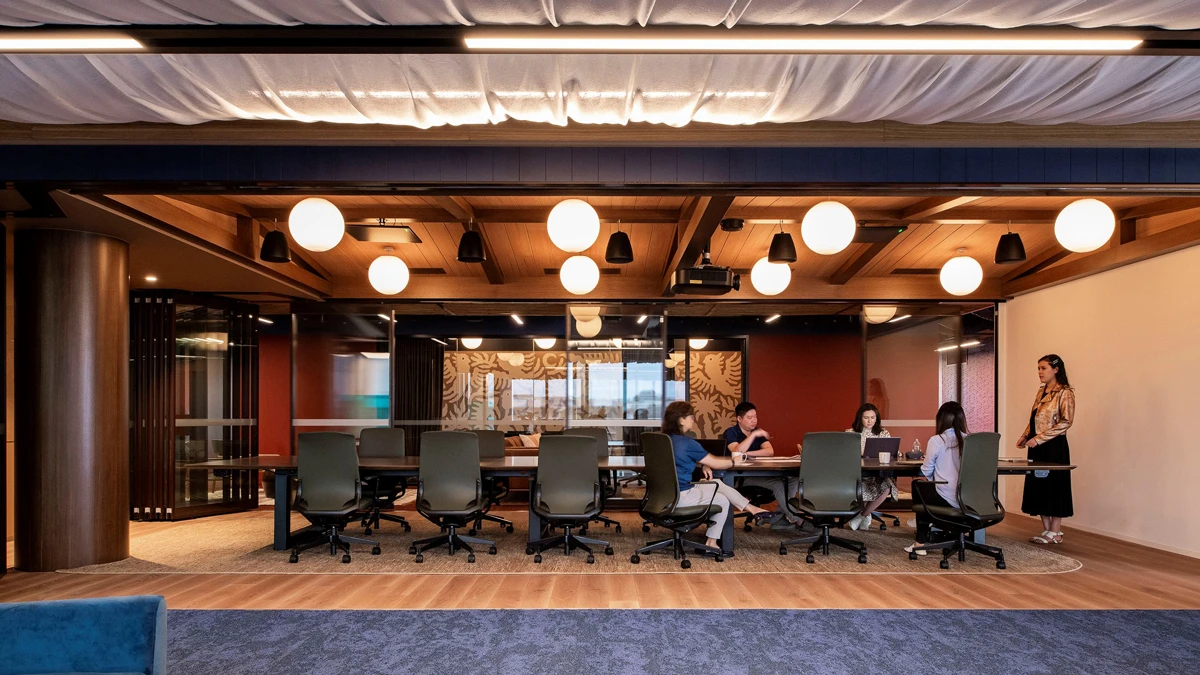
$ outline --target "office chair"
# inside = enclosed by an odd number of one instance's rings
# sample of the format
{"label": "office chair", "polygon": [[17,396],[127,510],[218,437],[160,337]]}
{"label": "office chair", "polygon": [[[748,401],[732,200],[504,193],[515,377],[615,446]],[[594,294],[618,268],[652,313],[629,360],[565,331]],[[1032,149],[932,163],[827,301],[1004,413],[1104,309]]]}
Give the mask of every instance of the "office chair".
{"label": "office chair", "polygon": [[[672,445],[669,435],[656,432],[647,432],[642,435],[647,485],[645,495],[639,508],[641,516],[656,525],[671,530],[672,538],[651,542],[637,550],[630,558],[631,563],[639,564],[641,555],[652,551],[670,548],[683,569],[690,569],[691,563],[685,552],[690,549],[702,555],[712,555],[717,562],[724,562],[722,550],[701,543],[683,539],[682,535],[703,524],[709,524],[713,516],[721,511],[722,507],[712,503],[681,507],[677,506],[680,495]],[[698,481],[693,484],[715,483],[715,481]]]}
{"label": "office chair", "polygon": [[[508,534],[514,531],[513,522],[498,516],[489,514],[490,508],[498,503],[510,493],[506,478],[484,477],[483,482],[485,505],[483,511],[477,516],[472,527],[468,530],[468,534],[473,536],[481,529],[483,521],[495,522],[503,526]],[[478,437],[480,458],[505,458],[504,432],[497,430],[470,430]]]}
{"label": "office chair", "polygon": [[[361,525],[365,528],[364,534],[370,536],[373,528],[379,529],[381,519],[400,524],[406,532],[411,532],[411,526],[403,516],[382,512],[383,508],[393,507],[396,500],[405,494],[407,487],[407,478],[396,476],[371,476],[363,481],[369,484],[372,501],[371,507],[362,519]],[[360,434],[358,454],[360,458],[405,457],[405,430],[401,428],[387,427],[363,428]]]}
{"label": "office chair", "polygon": [[788,546],[810,544],[806,558],[807,563],[815,563],[813,552],[820,548],[823,555],[829,555],[831,544],[858,552],[858,563],[867,563],[867,551],[865,545],[857,541],[830,535],[831,527],[839,527],[861,512],[862,492],[860,444],[859,435],[851,432],[819,432],[805,434],[803,445],[805,449],[799,475],[798,496],[788,500],[786,507],[790,512],[820,528],[819,534],[789,540],[780,544],[779,555],[786,555]]}
{"label": "office chair", "polygon": [[467,563],[475,563],[475,555],[471,545],[488,546],[490,555],[497,554],[494,542],[476,537],[459,535],[456,529],[467,527],[487,506],[483,492],[480,469],[478,436],[470,432],[432,431],[421,434],[419,477],[415,506],[418,512],[440,528],[443,533],[439,536],[415,541],[409,546],[409,553],[415,555],[414,562],[423,563],[423,551],[446,545],[451,556],[458,547],[468,551]]}
{"label": "office chair", "polygon": [[[744,484],[744,477],[736,477],[733,485],[752,505],[761,507],[776,500],[774,493],[770,489],[761,486]],[[753,530],[754,513],[746,512],[730,515],[731,518],[744,520],[744,531],[749,532]],[[780,511],[787,507],[783,505],[778,506]]]}
{"label": "office chair", "polygon": [[572,527],[582,529],[599,515],[603,508],[603,490],[595,469],[596,453],[593,437],[566,435],[541,439],[538,456],[538,469],[531,502],[533,511],[553,527],[562,528],[563,534],[530,542],[526,549],[526,555],[534,555],[534,563],[542,562],[541,552],[560,545],[565,556],[578,547],[587,552],[587,563],[595,563],[595,558],[591,547],[603,547],[605,555],[613,555],[613,549],[608,542],[584,537],[572,533]]}
{"label": "office chair", "polygon": [[[566,430],[564,435],[588,437],[594,441],[598,462],[600,458],[606,458],[610,455],[608,431],[602,427],[580,427]],[[613,472],[606,470],[600,474],[601,478],[601,498],[605,501],[616,493],[613,477]],[[615,524],[615,533],[621,533],[621,526],[620,521],[598,514],[590,521],[595,522],[602,522],[606,528]],[[588,526],[586,523],[581,531],[586,535]]]}
{"label": "office chair", "polygon": [[1005,510],[998,497],[998,463],[1000,434],[980,432],[968,435],[965,439],[960,465],[959,482],[956,494],[959,507],[937,505],[940,499],[934,499],[938,482],[921,479],[913,480],[914,509],[919,524],[933,525],[950,536],[947,540],[914,547],[909,556],[912,561],[918,559],[918,551],[943,550],[942,569],[950,569],[949,558],[956,553],[960,562],[965,561],[965,551],[972,550],[995,558],[997,569],[1005,569],[1006,565],[1002,548],[977,543],[967,538],[975,532],[999,523],[1004,519]]}
{"label": "office chair", "polygon": [[331,557],[339,550],[343,550],[342,563],[351,563],[350,543],[372,545],[371,555],[378,555],[382,552],[377,541],[343,535],[341,531],[364,510],[370,508],[372,501],[363,495],[354,436],[349,434],[325,432],[299,434],[295,509],[313,524],[298,536],[317,534],[309,540],[294,547],[289,558],[290,564],[298,562],[300,552],[328,543]]}

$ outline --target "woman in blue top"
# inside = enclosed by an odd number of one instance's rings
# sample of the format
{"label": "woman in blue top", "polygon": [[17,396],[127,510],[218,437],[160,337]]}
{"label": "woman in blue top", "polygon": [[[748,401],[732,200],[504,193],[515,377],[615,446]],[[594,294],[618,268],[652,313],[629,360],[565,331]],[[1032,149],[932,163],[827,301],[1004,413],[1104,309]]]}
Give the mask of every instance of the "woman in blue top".
{"label": "woman in blue top", "polygon": [[[924,478],[937,482],[935,495],[931,495],[930,505],[947,506],[958,508],[957,491],[962,450],[965,438],[968,434],[964,411],[959,403],[950,400],[940,407],[936,416],[936,435],[929,439],[921,472]],[[916,543],[904,549],[911,553],[914,547],[928,542],[931,522],[918,512],[917,521]],[[925,555],[926,551],[917,551],[918,555]]]}
{"label": "woman in blue top", "polygon": [[695,411],[691,404],[685,401],[677,401],[668,405],[663,417],[662,432],[671,436],[680,494],[677,506],[691,506],[712,503],[721,507],[721,512],[714,516],[707,530],[706,546],[717,547],[719,538],[732,506],[762,517],[776,515],[752,504],[735,489],[719,481],[697,485],[692,483],[693,472],[699,465],[705,480],[712,480],[712,470],[729,470],[738,465],[741,453],[732,453],[732,459],[720,458],[709,454],[696,440],[685,435],[689,431],[693,430],[695,425]]}

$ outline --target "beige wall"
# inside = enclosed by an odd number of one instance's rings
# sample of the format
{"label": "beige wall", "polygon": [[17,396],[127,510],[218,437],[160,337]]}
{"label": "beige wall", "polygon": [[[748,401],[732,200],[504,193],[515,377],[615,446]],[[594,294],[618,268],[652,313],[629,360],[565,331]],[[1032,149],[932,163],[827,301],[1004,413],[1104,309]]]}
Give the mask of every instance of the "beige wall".
{"label": "beige wall", "polygon": [[[1037,386],[1036,359],[1049,352],[1062,356],[1076,391],[1077,418],[1069,433],[1072,461],[1080,467],[1073,474],[1075,514],[1066,524],[1200,558],[1200,518],[1196,517],[1200,460],[1200,333],[1200,247],[1195,247],[1016,298],[1002,306],[1001,410],[1002,456],[1025,456],[1013,446],[1025,426]],[[1013,512],[1019,511],[1022,481],[1005,480],[1005,505]]]}

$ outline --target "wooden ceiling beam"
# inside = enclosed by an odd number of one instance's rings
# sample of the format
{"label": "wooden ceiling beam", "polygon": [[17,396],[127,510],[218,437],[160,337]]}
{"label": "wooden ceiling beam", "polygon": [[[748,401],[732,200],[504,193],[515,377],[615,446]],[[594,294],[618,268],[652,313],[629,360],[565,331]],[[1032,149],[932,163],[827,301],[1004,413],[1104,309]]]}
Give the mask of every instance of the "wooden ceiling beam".
{"label": "wooden ceiling beam", "polygon": [[1159,200],[1154,202],[1118,211],[1116,215],[1118,220],[1146,218],[1168,214],[1191,209],[1200,209],[1200,198],[1180,197]]}
{"label": "wooden ceiling beam", "polygon": [[218,195],[183,195],[171,194],[163,196],[169,199],[210,210],[225,216],[234,217],[253,217],[249,209],[243,204],[232,199]]}
{"label": "wooden ceiling beam", "polygon": [[1058,262],[1072,253],[1055,242],[1051,244],[1049,248],[1041,253],[1020,263],[1005,274],[1000,279],[1002,283],[1007,283],[1042,270]]}
{"label": "wooden ceiling beam", "polygon": [[1011,297],[1096,274],[1181,249],[1200,244],[1200,219],[1150,236],[1138,239],[1119,246],[1102,249],[1075,260],[1003,283],[1002,290],[1005,297]]}
{"label": "wooden ceiling beam", "polygon": [[462,197],[437,195],[433,199],[451,215],[462,222],[464,233],[473,229],[479,232],[483,245],[485,258],[482,264],[486,276],[490,284],[499,285],[504,283],[503,273],[495,256],[484,227],[478,220],[478,214],[471,203]]}
{"label": "wooden ceiling beam", "polygon": [[[405,222],[449,222],[470,220],[462,216],[455,216],[448,208],[438,207],[381,204],[377,206],[338,207],[346,221],[372,220],[383,218]],[[673,209],[647,209],[596,207],[601,221],[644,224],[661,223],[677,223],[680,211]],[[480,222],[545,224],[552,207],[538,208],[492,209],[474,209],[475,219]],[[250,215],[261,220],[281,219],[285,221],[292,207],[248,208]]]}
{"label": "wooden ceiling beam", "polygon": [[932,197],[921,200],[901,210],[901,220],[921,220],[965,205],[978,200],[979,196],[964,196],[960,197]]}
{"label": "wooden ceiling beam", "polygon": [[856,276],[865,266],[886,249],[890,245],[891,241],[885,242],[875,242],[868,244],[859,244],[859,250],[849,259],[830,277],[829,282],[834,285],[843,285]]}

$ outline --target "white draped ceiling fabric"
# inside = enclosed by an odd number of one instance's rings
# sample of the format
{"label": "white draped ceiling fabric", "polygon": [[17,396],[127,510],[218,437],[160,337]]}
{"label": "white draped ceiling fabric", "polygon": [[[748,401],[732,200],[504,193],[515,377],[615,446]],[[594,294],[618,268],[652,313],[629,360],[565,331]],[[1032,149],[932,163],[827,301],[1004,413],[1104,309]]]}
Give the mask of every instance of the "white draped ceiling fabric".
{"label": "white draped ceiling fabric", "polygon": [[[491,123],[512,119],[556,124],[649,122],[681,126],[693,121],[728,123],[889,120],[917,124],[944,122],[1052,124],[1075,122],[1101,125],[1200,120],[1200,58],[1155,56],[758,55],[302,55],[124,54],[120,55],[11,55],[0,57],[0,118],[11,121],[61,124],[147,122],[190,124],[222,120],[283,120],[394,124],[418,127]],[[1171,29],[1200,29],[1200,2],[1189,0],[801,0],[768,2],[745,0],[505,0],[142,0],[136,3],[105,0],[6,0],[0,4],[0,25],[240,24],[545,25],[816,25],[1153,26]]]}

